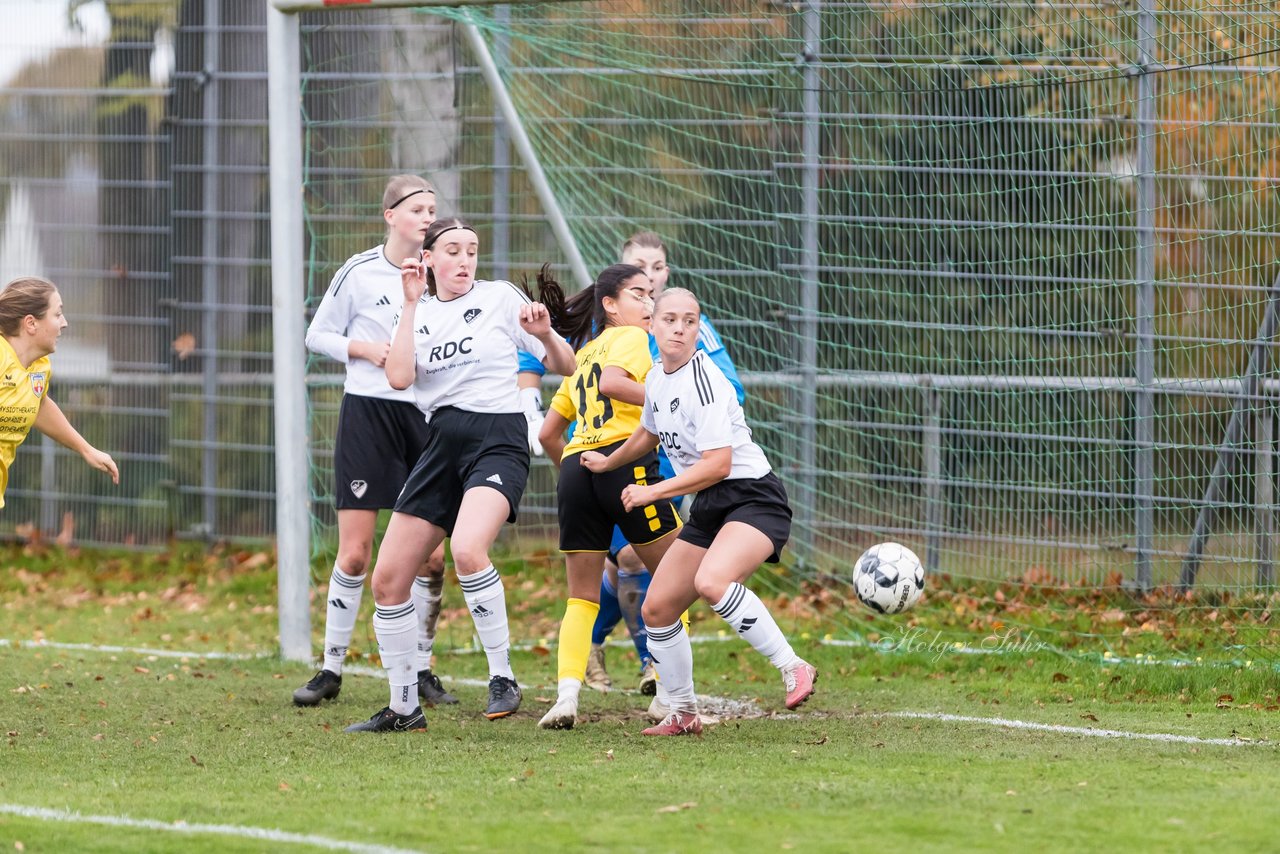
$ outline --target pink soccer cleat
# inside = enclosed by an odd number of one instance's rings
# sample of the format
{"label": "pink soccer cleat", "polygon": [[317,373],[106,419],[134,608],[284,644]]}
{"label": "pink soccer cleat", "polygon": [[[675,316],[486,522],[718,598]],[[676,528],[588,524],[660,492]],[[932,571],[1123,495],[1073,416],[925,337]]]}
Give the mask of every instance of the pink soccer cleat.
{"label": "pink soccer cleat", "polygon": [[806,701],[814,692],[814,685],[819,677],[816,668],[801,659],[795,666],[783,671],[784,685],[787,691],[785,705],[788,710],[796,709]]}
{"label": "pink soccer cleat", "polygon": [[701,736],[703,727],[699,715],[695,712],[680,712],[672,711],[661,723],[643,730],[641,735],[652,736],[669,736],[692,735]]}

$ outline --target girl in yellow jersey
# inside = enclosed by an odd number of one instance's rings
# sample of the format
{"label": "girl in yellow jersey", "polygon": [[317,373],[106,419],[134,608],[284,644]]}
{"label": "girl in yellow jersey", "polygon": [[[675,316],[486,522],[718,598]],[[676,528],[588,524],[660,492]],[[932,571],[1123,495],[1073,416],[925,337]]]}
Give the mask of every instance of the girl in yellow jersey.
{"label": "girl in yellow jersey", "polygon": [[[605,269],[591,287],[567,300],[555,326],[576,350],[577,370],[560,385],[538,436],[550,459],[561,467],[557,491],[561,550],[565,552],[569,596],[558,638],[558,701],[540,721],[541,728],[568,729],[576,724],[579,692],[584,679],[593,626],[599,607],[600,576],[617,525],[648,567],[657,565],[681,525],[672,502],[666,500],[625,510],[620,495],[625,486],[659,481],[657,453],[652,452],[613,472],[595,475],[580,464],[580,452],[594,450],[607,454],[624,442],[639,425],[645,378],[653,364],[648,342],[653,287],[647,275],[634,265],[618,264]],[[576,430],[566,446],[563,438],[566,428],[576,420]]]}
{"label": "girl in yellow jersey", "polygon": [[80,454],[91,467],[109,474],[115,484],[120,481],[117,466],[109,455],[91,446],[72,426],[56,403],[48,396],[51,371],[49,357],[56,349],[57,341],[67,323],[62,311],[62,299],[53,283],[37,277],[23,277],[11,281],[0,293],[0,373],[0,508],[4,507],[4,494],[7,488],[9,468],[15,457],[17,448],[26,438],[32,427]]}

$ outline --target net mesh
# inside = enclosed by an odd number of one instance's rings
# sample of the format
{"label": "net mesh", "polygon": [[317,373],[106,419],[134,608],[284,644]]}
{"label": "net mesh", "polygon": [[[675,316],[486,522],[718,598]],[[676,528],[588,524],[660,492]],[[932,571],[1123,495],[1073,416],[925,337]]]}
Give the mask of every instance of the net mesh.
{"label": "net mesh", "polygon": [[[666,239],[676,283],[698,294],[745,380],[749,422],[789,489],[797,515],[790,558],[780,571],[758,575],[798,620],[813,620],[834,640],[900,639],[907,628],[935,629],[946,643],[974,647],[1008,628],[1077,653],[1269,661],[1274,487],[1274,349],[1280,173],[1276,83],[1280,14],[1273,3],[1164,2],[1155,10],[1120,2],[877,2],[798,4],[656,0],[324,15],[305,26],[306,196],[314,305],[343,259],[381,239],[378,199],[388,173],[420,171],[440,186],[444,210],[462,212],[481,229],[486,277],[514,277],[550,260],[568,281],[570,272],[459,28],[479,27],[590,270],[612,263],[628,234],[650,228]],[[849,594],[849,568],[865,547],[899,540],[927,559],[932,594],[913,614],[889,620],[863,611]],[[312,365],[317,535],[331,531],[329,456],[337,389],[329,365]],[[512,548],[527,552],[554,542],[554,471],[537,460]]]}

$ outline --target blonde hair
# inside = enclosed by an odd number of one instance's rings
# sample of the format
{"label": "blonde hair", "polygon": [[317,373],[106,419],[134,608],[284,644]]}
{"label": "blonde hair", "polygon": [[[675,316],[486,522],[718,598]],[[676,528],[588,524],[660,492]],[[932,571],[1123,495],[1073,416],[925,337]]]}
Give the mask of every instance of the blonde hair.
{"label": "blonde hair", "polygon": [[665,258],[668,254],[667,249],[660,236],[653,231],[641,231],[634,234],[623,243],[620,254],[624,256],[631,247],[646,248],[661,250]]}
{"label": "blonde hair", "polygon": [[33,316],[38,319],[42,318],[48,311],[57,288],[51,281],[38,277],[30,276],[15,279],[8,283],[0,293],[0,334],[11,337],[19,335],[21,321],[28,316]]}
{"label": "blonde hair", "polygon": [[679,287],[665,288],[654,300],[653,314],[656,315],[661,304],[670,296],[678,295],[687,297],[694,303],[698,310],[699,318],[701,314],[701,307],[700,303],[694,294],[687,289]]}
{"label": "blonde hair", "polygon": [[388,182],[384,191],[382,202],[384,210],[392,209],[411,195],[421,192],[434,194],[434,190],[428,182],[420,176],[411,174],[400,174],[392,177]]}

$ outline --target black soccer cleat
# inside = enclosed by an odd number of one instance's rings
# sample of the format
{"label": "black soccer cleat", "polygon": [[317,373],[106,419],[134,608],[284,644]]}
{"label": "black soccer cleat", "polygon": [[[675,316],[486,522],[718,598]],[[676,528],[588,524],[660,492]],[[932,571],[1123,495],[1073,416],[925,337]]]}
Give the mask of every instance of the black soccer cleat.
{"label": "black soccer cleat", "polygon": [[345,728],[344,732],[408,732],[425,731],[428,726],[420,706],[412,714],[402,715],[392,711],[388,706],[373,715],[369,720],[356,723]]}
{"label": "black soccer cleat", "polygon": [[500,675],[496,675],[491,678],[489,685],[489,700],[485,715],[490,720],[502,718],[512,714],[519,709],[522,699],[522,693],[515,680]]}
{"label": "black soccer cleat", "polygon": [[342,676],[327,670],[321,669],[307,684],[293,692],[293,701],[296,706],[316,706],[323,700],[336,698],[340,693],[342,681]]}
{"label": "black soccer cleat", "polygon": [[458,704],[457,698],[443,688],[441,681],[430,669],[418,671],[417,678],[418,693],[421,700],[429,707],[438,705]]}

